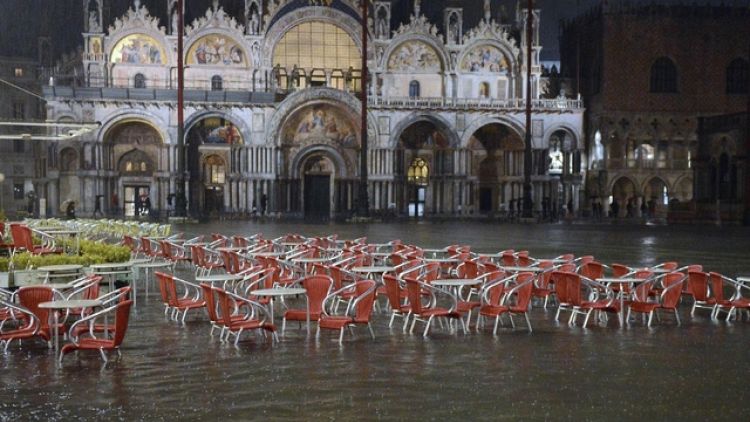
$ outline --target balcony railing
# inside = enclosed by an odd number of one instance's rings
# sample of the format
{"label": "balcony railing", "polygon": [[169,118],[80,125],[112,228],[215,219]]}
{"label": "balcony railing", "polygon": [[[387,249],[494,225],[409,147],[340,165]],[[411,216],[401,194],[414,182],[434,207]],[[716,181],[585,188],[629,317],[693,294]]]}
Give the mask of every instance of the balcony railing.
{"label": "balcony railing", "polygon": [[[519,98],[501,100],[497,99],[426,97],[368,97],[369,106],[381,108],[410,109],[418,108],[431,109],[460,109],[471,110],[480,109],[503,110],[513,110],[524,109],[526,105],[525,99]],[[561,98],[559,99],[538,99],[532,100],[532,108],[536,110],[561,111],[568,110],[583,110],[583,100]]]}

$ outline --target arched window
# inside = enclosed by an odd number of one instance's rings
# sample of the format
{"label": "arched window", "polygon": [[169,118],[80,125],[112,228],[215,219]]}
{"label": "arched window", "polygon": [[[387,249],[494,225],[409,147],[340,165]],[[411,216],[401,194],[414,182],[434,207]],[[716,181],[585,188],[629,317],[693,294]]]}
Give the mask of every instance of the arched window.
{"label": "arched window", "polygon": [[219,91],[223,90],[223,81],[222,77],[218,75],[214,75],[211,79],[211,90],[214,91]]}
{"label": "arched window", "polygon": [[137,73],[134,78],[134,88],[146,88],[146,78],[143,74],[139,73]]}
{"label": "arched window", "polygon": [[677,92],[677,70],[675,64],[669,58],[663,57],[655,61],[651,68],[650,87],[650,91],[653,93],[673,93]]}
{"label": "arched window", "polygon": [[418,157],[413,160],[408,170],[407,175],[408,181],[411,183],[421,185],[427,185],[429,178],[429,169],[426,162],[421,158]]}
{"label": "arched window", "polygon": [[206,159],[205,166],[205,184],[219,185],[225,183],[225,167],[224,160],[216,155],[212,155]]}
{"label": "arched window", "polygon": [[726,88],[727,94],[748,94],[748,76],[749,68],[748,61],[738,58],[733,60],[727,68],[726,83]]}
{"label": "arched window", "polygon": [[486,99],[490,97],[490,87],[489,83],[485,82],[481,82],[479,86],[479,97],[485,99]]}
{"label": "arched window", "polygon": [[414,80],[410,82],[409,87],[409,95],[411,98],[415,98],[420,97],[420,83]]}

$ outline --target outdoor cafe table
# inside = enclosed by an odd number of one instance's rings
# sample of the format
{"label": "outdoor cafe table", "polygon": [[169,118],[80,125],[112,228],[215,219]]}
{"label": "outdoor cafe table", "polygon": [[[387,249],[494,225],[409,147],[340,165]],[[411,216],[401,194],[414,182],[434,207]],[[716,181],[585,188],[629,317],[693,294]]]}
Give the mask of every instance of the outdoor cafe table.
{"label": "outdoor cafe table", "polygon": [[514,272],[527,272],[538,273],[543,272],[546,270],[545,269],[537,267],[530,267],[508,266],[502,266],[501,268],[507,271]]}
{"label": "outdoor cafe table", "polygon": [[271,258],[276,258],[284,256],[287,253],[283,252],[251,252],[247,254],[252,257]]}
{"label": "outdoor cafe table", "polygon": [[37,270],[42,273],[46,273],[45,279],[58,278],[76,278],[81,275],[82,265],[72,264],[68,264],[66,265],[57,265],[43,266],[38,268]]}
{"label": "outdoor cafe table", "polygon": [[631,286],[635,284],[647,281],[647,279],[635,278],[609,278],[605,277],[596,279],[597,282],[608,285],[615,284],[620,284],[620,305],[619,318],[620,326],[624,328],[624,296],[623,292],[622,285],[627,284]]}
{"label": "outdoor cafe table", "polygon": [[[94,307],[103,304],[100,300],[92,299],[94,300],[59,300],[40,303],[38,308],[56,310],[62,310]],[[53,323],[54,345],[56,357],[60,350],[59,345],[59,319],[58,312],[51,312],[53,315]]]}
{"label": "outdoor cafe table", "polygon": [[271,321],[273,324],[274,317],[273,298],[276,297],[292,296],[303,295],[306,303],[306,316],[307,334],[310,335],[310,315],[309,302],[306,289],[302,288],[289,288],[277,287],[278,288],[252,290],[251,295],[255,296],[268,297],[272,299],[269,306]]}
{"label": "outdoor cafe table", "polygon": [[209,283],[212,285],[216,282],[223,282],[225,288],[226,287],[226,283],[236,281],[243,280],[244,276],[237,274],[212,274],[210,275],[195,277],[195,281],[199,283]]}
{"label": "outdoor cafe table", "polygon": [[430,284],[434,286],[443,287],[450,287],[454,289],[454,292],[457,299],[460,299],[459,293],[462,288],[466,286],[474,286],[482,283],[481,279],[435,279]]}
{"label": "outdoor cafe table", "polygon": [[304,257],[300,258],[293,258],[291,262],[298,264],[303,264],[305,271],[306,276],[308,272],[308,264],[312,264],[326,262],[330,260],[328,257]]}
{"label": "outdoor cafe table", "polygon": [[[132,264],[129,262],[122,262],[120,263],[112,263],[94,264],[90,266],[93,274],[98,275],[105,276],[109,285],[110,291],[114,291],[114,283],[117,275],[132,275]],[[134,295],[134,304],[136,301]]]}
{"label": "outdoor cafe table", "polygon": [[353,273],[354,272],[366,274],[379,274],[382,279],[382,274],[388,272],[392,271],[396,268],[392,266],[358,266],[350,268]]}
{"label": "outdoor cafe table", "polygon": [[[155,271],[158,268],[171,268],[173,265],[173,263],[169,261],[147,261],[149,262],[135,263],[131,265],[134,270],[139,269],[144,269],[145,273],[146,297],[148,297],[149,293],[149,270]],[[135,291],[136,286],[134,286]]]}
{"label": "outdoor cafe table", "polygon": [[77,253],[80,251],[80,231],[76,230],[62,229],[58,228],[53,230],[43,230],[37,229],[37,230],[46,234],[53,237],[63,237],[67,236],[71,237],[75,237],[75,248],[74,252]]}

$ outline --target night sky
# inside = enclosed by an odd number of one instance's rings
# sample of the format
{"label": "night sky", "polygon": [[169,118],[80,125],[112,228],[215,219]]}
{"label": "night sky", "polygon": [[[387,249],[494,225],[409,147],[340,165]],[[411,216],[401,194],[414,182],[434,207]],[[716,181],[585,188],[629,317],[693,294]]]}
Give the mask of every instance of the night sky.
{"label": "night sky", "polygon": [[[0,56],[36,57],[37,38],[42,35],[50,36],[54,42],[54,53],[57,58],[62,52],[72,51],[78,45],[82,44],[81,35],[83,24],[82,0],[0,0],[3,12],[0,17]],[[557,60],[559,55],[558,48],[559,20],[571,18],[592,8],[603,0],[537,0],[537,6],[542,9],[543,60]],[[422,0],[422,10],[435,23],[442,22],[442,9],[446,6],[464,8],[466,26],[474,26],[481,17],[483,0]],[[115,17],[121,16],[133,2],[132,0],[105,0],[105,25],[109,25]],[[195,16],[202,15],[211,4],[213,0],[187,0],[187,22],[191,22]],[[492,0],[493,18],[498,18],[502,10],[513,16],[517,0]],[[413,7],[413,0],[392,0],[394,17],[401,16],[406,18]],[[166,0],[141,0],[155,16],[166,15]],[[244,0],[221,0],[220,4],[231,14],[240,16]],[[699,0],[699,5],[707,3],[750,6],[750,0]],[[693,4],[691,0],[670,0],[654,1],[646,0],[641,3],[680,3]],[[609,0],[610,4],[622,0]]]}

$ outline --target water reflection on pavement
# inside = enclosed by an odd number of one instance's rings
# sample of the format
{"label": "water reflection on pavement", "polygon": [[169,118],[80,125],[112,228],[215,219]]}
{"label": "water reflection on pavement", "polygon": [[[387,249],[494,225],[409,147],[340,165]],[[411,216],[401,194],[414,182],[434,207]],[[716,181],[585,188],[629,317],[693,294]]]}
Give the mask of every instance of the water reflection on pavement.
{"label": "water reflection on pavement", "polygon": [[[387,314],[376,314],[376,340],[371,340],[365,330],[357,330],[339,347],[336,334],[323,333],[318,343],[292,324],[277,345],[246,334],[238,349],[211,338],[205,317],[188,316],[189,322],[183,326],[164,319],[162,306],[153,292],[148,301],[142,294],[133,313],[121,361],[103,369],[97,353],[67,356],[64,367],[56,368],[51,352],[38,341],[15,345],[0,360],[3,381],[0,420],[73,419],[171,420],[176,419],[337,419],[486,419],[633,419],[647,417],[663,419],[747,418],[750,393],[746,385],[747,345],[750,339],[750,322],[711,322],[706,311],[693,318],[683,309],[683,327],[663,323],[650,330],[637,323],[622,331],[615,324],[585,330],[553,322],[554,310],[533,309],[534,334],[504,329],[494,338],[489,332],[452,335],[438,329],[429,338],[401,333],[400,327],[389,330]],[[750,274],[750,232],[744,228],[582,225],[498,225],[467,223],[350,225],[319,225],[228,222],[219,224],[183,226],[177,229],[191,234],[263,232],[268,238],[294,231],[309,236],[338,233],[341,238],[367,237],[373,243],[397,238],[429,248],[455,243],[471,244],[476,251],[490,252],[508,248],[529,249],[532,256],[550,257],[563,253],[592,254],[605,263],[619,262],[632,265],[649,265],[672,259],[684,264],[698,263],[731,276]]]}

